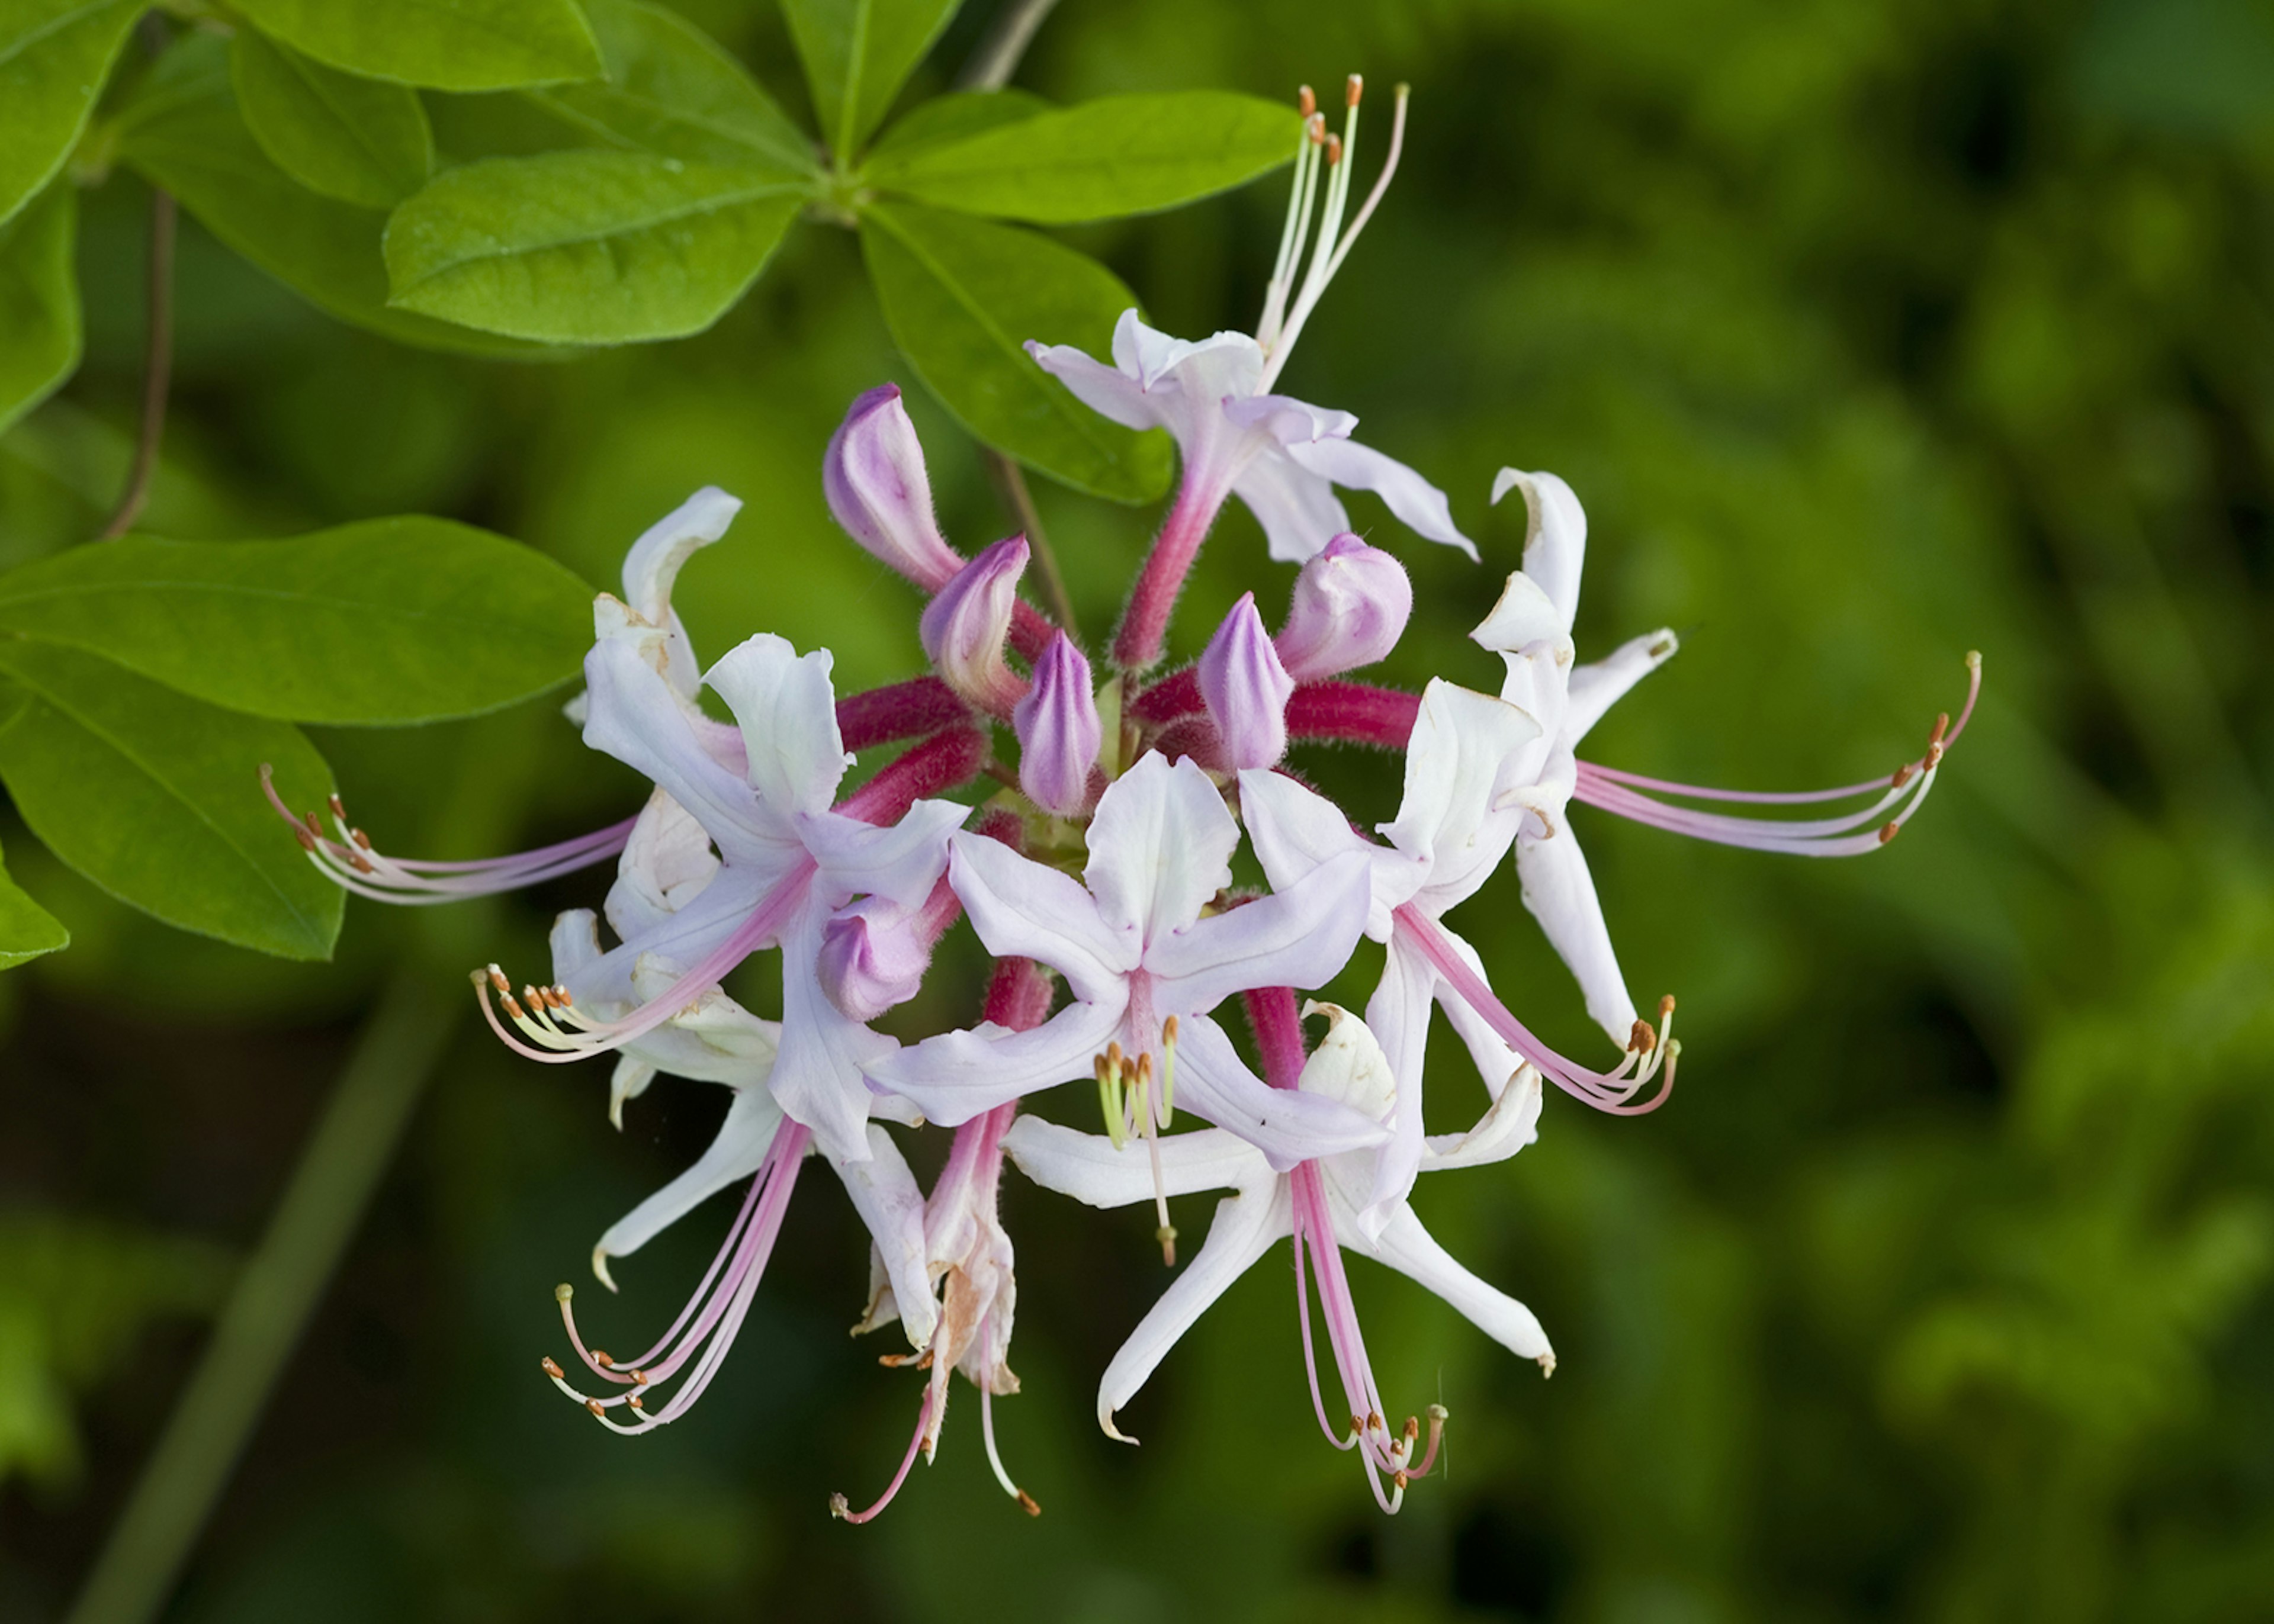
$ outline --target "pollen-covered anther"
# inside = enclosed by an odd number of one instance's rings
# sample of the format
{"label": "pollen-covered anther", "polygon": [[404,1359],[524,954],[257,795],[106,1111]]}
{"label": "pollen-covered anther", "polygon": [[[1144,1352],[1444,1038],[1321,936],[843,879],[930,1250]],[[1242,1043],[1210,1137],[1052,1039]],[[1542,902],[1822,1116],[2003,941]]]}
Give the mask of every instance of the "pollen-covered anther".
{"label": "pollen-covered anther", "polygon": [[327,796],[327,805],[334,817],[344,821],[346,816],[343,801],[340,795],[335,792]]}
{"label": "pollen-covered anther", "polygon": [[1021,1489],[1017,1495],[1018,1502],[1023,1510],[1031,1516],[1040,1516],[1042,1510],[1041,1505],[1028,1493]]}
{"label": "pollen-covered anther", "polygon": [[1325,135],[1325,162],[1330,167],[1338,165],[1344,151],[1342,139],[1337,135],[1330,132]]}
{"label": "pollen-covered anther", "polygon": [[596,1418],[606,1419],[606,1407],[598,1398],[587,1398],[584,1402],[585,1407]]}
{"label": "pollen-covered anther", "polygon": [[1307,116],[1306,125],[1306,134],[1311,144],[1314,146],[1323,145],[1327,139],[1323,114],[1314,112]]}
{"label": "pollen-covered anther", "polygon": [[1299,114],[1306,121],[1317,112],[1317,103],[1315,94],[1312,87],[1306,84],[1299,87],[1298,102]]}
{"label": "pollen-covered anther", "polygon": [[549,1356],[541,1358],[541,1368],[547,1376],[556,1381],[565,1380],[565,1373],[561,1366]]}
{"label": "pollen-covered anther", "polygon": [[1656,1046],[1656,1035],[1648,1022],[1638,1018],[1633,1024],[1627,1049],[1631,1053],[1647,1053]]}
{"label": "pollen-covered anther", "polygon": [[644,1409],[643,1396],[636,1391],[626,1396],[626,1402],[632,1410],[644,1412]]}
{"label": "pollen-covered anther", "polygon": [[295,823],[291,826],[296,838],[304,851],[312,854],[318,851],[319,838],[302,824]]}
{"label": "pollen-covered anther", "polygon": [[485,974],[493,989],[501,995],[510,994],[510,983],[499,965],[493,961],[481,974]]}
{"label": "pollen-covered anther", "polygon": [[1890,777],[1890,787],[1900,789],[1908,784],[1915,771],[1914,764],[1907,762],[1899,766]]}
{"label": "pollen-covered anther", "polygon": [[591,1350],[591,1358],[594,1364],[603,1368],[614,1369],[614,1361],[608,1354],[596,1348]]}
{"label": "pollen-covered anther", "polygon": [[373,850],[373,844],[366,832],[359,827],[353,827],[349,831],[351,840],[361,849],[365,852]]}
{"label": "pollen-covered anther", "polygon": [[1877,838],[1879,845],[1885,846],[1893,840],[1900,831],[1901,824],[1899,821],[1890,821],[1879,831]]}
{"label": "pollen-covered anther", "polygon": [[1346,107],[1356,108],[1362,98],[1364,85],[1362,74],[1353,73],[1347,76],[1345,91]]}

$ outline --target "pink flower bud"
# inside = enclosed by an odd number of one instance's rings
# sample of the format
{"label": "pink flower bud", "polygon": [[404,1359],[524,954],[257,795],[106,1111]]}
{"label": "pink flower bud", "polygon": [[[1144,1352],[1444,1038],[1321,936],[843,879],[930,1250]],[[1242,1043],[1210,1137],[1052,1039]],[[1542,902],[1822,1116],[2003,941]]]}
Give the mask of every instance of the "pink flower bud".
{"label": "pink flower bud", "polygon": [[1390,554],[1368,545],[1353,534],[1336,536],[1300,569],[1286,620],[1275,643],[1286,673],[1297,682],[1313,681],[1377,662],[1389,653],[1405,628],[1412,605],[1412,588],[1403,565]]}
{"label": "pink flower bud", "polygon": [[929,591],[938,591],[964,562],[938,533],[922,446],[901,403],[899,386],[885,383],[855,400],[831,441],[825,457],[824,483],[828,503],[839,523],[870,553]]}
{"label": "pink flower bud", "polygon": [[1004,643],[1013,620],[1019,583],[1030,553],[1024,537],[1013,537],[988,547],[943,587],[921,615],[920,635],[926,653],[951,687],[970,702],[996,715],[1007,715],[1026,692],[1027,684],[1010,670],[1004,658]]}
{"label": "pink flower bud", "polygon": [[848,1019],[865,1023],[915,996],[930,966],[934,946],[960,910],[944,874],[922,906],[907,910],[873,895],[837,912],[825,925],[815,973],[825,996]]}
{"label": "pink flower bud", "polygon": [[1269,769],[1282,758],[1288,744],[1284,707],[1295,687],[1255,610],[1253,593],[1244,594],[1218,629],[1198,662],[1197,676],[1203,703],[1221,738],[1225,765],[1234,769]]}
{"label": "pink flower bud", "polygon": [[1092,690],[1090,664],[1063,631],[1057,633],[1036,663],[1032,688],[1014,707],[1012,718],[1021,751],[1019,772],[1021,789],[1039,806],[1061,817],[1074,816],[1087,804],[1090,775],[1103,740],[1102,726]]}

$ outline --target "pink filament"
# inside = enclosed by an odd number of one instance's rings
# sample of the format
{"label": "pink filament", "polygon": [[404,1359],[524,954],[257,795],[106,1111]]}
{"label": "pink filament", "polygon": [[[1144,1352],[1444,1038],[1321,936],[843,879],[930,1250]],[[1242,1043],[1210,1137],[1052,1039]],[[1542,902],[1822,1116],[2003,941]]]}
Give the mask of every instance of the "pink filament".
{"label": "pink filament", "polygon": [[859,1524],[871,1521],[884,1511],[895,1497],[908,1476],[926,1439],[933,1406],[933,1389],[927,1385],[921,1401],[915,1426],[902,1461],[890,1482],[877,1500],[865,1509],[858,1512],[851,1511],[840,1496],[833,1505],[834,1514],[846,1522]]}

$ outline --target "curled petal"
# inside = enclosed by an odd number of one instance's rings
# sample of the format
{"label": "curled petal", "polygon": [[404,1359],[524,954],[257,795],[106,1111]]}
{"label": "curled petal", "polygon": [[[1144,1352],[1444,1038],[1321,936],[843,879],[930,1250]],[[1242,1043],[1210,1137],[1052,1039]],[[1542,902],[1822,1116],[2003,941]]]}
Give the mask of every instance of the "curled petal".
{"label": "curled petal", "polygon": [[1348,439],[1325,439],[1313,444],[1290,444],[1286,455],[1298,464],[1345,488],[1373,490],[1400,521],[1425,538],[1457,547],[1473,561],[1478,556],[1475,546],[1454,526],[1446,494],[1405,464]]}
{"label": "curled petal", "polygon": [[1576,617],[1585,547],[1586,523],[1584,510],[1568,484],[1554,474],[1503,468],[1496,477],[1491,498],[1496,505],[1510,488],[1521,488],[1528,508],[1527,534],[1523,554],[1524,573],[1540,586],[1553,605],[1567,634]]}
{"label": "curled petal", "polygon": [[749,756],[748,780],[779,818],[827,809],[852,759],[844,749],[836,716],[832,672],[833,655],[825,648],[801,655],[786,638],[761,632],[721,658],[706,674],[705,682],[724,699],[741,726]]}
{"label": "curled petal", "polygon": [[1013,537],[986,548],[943,587],[920,617],[920,636],[927,655],[950,686],[972,703],[997,715],[1007,714],[1027,688],[1005,662],[1004,647],[1013,622],[1019,583],[1030,554],[1024,537]]}
{"label": "curled petal", "polygon": [[866,551],[929,591],[937,591],[963,564],[938,531],[922,449],[894,385],[885,384],[862,395],[853,404],[830,443],[824,462],[825,492],[835,519]]}

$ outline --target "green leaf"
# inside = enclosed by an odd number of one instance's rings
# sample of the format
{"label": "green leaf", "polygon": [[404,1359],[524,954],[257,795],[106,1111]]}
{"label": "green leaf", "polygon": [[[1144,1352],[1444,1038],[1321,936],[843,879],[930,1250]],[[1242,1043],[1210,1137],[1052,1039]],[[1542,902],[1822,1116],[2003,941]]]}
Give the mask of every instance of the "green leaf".
{"label": "green leaf", "polygon": [[863,213],[861,229],[864,255],[892,335],[925,384],[982,440],[1068,484],[1117,500],[1149,501],[1167,488],[1171,455],[1164,434],[1131,432],[1092,411],[1038,366],[1022,348],[1023,341],[1069,343],[1103,354],[1120,312],[1136,305],[1135,297],[1105,267],[1037,234],[911,204],[878,204]]}
{"label": "green leaf", "polygon": [[279,791],[291,805],[320,806],[334,787],[329,770],[306,738],[289,725],[219,710],[79,650],[17,639],[0,639],[0,673],[29,691],[29,701],[0,727],[0,775],[25,822],[56,856],[115,896],[175,926],[287,958],[326,959],[338,931],[343,892],[315,872],[260,793],[259,769],[273,763]]}
{"label": "green leaf", "polygon": [[69,946],[69,930],[19,888],[4,868],[0,868],[0,970],[10,969],[30,959]]}
{"label": "green leaf", "polygon": [[415,90],[347,74],[316,62],[246,27],[237,32],[231,52],[233,87],[245,123],[264,151],[294,180],[328,197],[372,208],[389,208],[425,184],[433,166],[433,150],[428,122]]}
{"label": "green leaf", "polygon": [[759,167],[810,175],[817,169],[811,143],[734,57],[683,19],[643,0],[587,0],[588,14],[606,65],[606,81],[529,93],[531,98],[560,117],[612,145],[628,146],[691,162],[724,167]]}
{"label": "green leaf", "polygon": [[848,165],[862,140],[882,120],[904,82],[954,15],[960,0],[781,0],[803,66],[822,132],[842,162]]}
{"label": "green leaf", "polygon": [[0,576],[0,629],[97,654],[203,701],[271,718],[322,724],[403,725],[485,713],[574,679],[591,640],[592,590],[550,559],[516,542],[444,519],[414,516],[367,521],[285,540],[187,544],[139,538],[65,551]]}
{"label": "green leaf", "polygon": [[761,272],[796,214],[808,189],[776,172],[690,165],[654,154],[584,149],[519,159],[485,160],[447,172],[395,211],[386,230],[385,253],[395,306],[502,334],[553,343],[605,344],[675,337],[704,330],[730,307]]}
{"label": "green leaf", "polygon": [[597,44],[575,0],[237,0],[237,8],[266,33],[328,65],[365,77],[444,90],[485,91],[595,79],[603,67]]}
{"label": "green leaf", "polygon": [[[389,338],[425,347],[492,355],[530,355],[541,351],[388,306],[386,273],[380,244],[387,216],[320,196],[296,184],[263,154],[239,116],[225,79],[194,79],[184,74],[147,106],[138,102],[122,121],[121,156],[150,183],[164,187],[222,242],[329,314]],[[219,41],[195,40],[177,46],[217,48]]]}
{"label": "green leaf", "polygon": [[1302,124],[1292,108],[1231,92],[1197,91],[1162,94],[1113,96],[1007,122],[956,140],[935,141],[873,157],[863,173],[867,184],[946,208],[1059,224],[1160,210],[1240,184],[1293,158]]}
{"label": "green leaf", "polygon": [[0,7],[0,221],[7,220],[35,196],[59,170],[78,141],[108,75],[141,7],[139,0],[7,0]]}
{"label": "green leaf", "polygon": [[75,188],[66,182],[54,185],[40,199],[0,227],[0,434],[61,385],[77,367],[81,353],[81,316],[73,257],[77,202]]}
{"label": "green leaf", "polygon": [[1007,87],[993,91],[953,93],[923,101],[888,128],[870,150],[866,168],[872,174],[880,162],[889,157],[898,162],[914,154],[1051,111],[1052,104],[1041,97],[1016,88]]}

